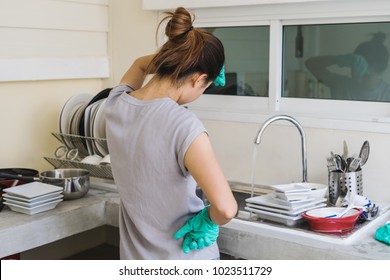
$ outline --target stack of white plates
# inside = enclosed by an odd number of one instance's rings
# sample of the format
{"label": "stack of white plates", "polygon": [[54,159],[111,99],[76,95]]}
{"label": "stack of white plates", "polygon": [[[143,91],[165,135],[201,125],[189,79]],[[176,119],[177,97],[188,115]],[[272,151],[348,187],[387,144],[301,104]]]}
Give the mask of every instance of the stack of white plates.
{"label": "stack of white plates", "polygon": [[312,209],[326,206],[326,197],[319,198],[312,195],[310,187],[298,185],[278,185],[276,186],[272,186],[275,190],[267,195],[257,196],[246,199],[246,210],[256,213],[258,217],[267,220],[269,220],[291,226],[295,225],[302,220],[302,213]]}
{"label": "stack of white plates", "polygon": [[38,213],[52,209],[54,209],[63,199],[63,188],[56,186],[39,182],[35,182],[26,184],[13,187],[7,188],[2,191],[6,192],[3,194],[4,204],[14,211],[32,215]]}

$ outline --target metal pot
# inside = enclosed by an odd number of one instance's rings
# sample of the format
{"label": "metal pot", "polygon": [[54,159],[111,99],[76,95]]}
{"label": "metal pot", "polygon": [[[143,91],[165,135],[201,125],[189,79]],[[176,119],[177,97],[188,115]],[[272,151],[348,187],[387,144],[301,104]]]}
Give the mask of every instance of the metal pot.
{"label": "metal pot", "polygon": [[64,200],[70,200],[80,198],[84,196],[89,190],[90,182],[90,171],[83,169],[56,169],[42,172],[39,177],[33,177],[19,176],[2,172],[4,173],[0,173],[0,178],[17,179],[22,180],[28,182],[41,181],[39,182],[55,185],[63,188]]}

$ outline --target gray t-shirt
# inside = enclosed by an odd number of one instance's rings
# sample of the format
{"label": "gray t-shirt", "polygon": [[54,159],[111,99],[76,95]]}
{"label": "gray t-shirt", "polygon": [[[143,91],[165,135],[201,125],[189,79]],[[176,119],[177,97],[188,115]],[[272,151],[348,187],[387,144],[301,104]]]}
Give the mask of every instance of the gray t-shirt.
{"label": "gray t-shirt", "polygon": [[127,94],[133,90],[128,85],[119,85],[112,90],[105,104],[106,132],[113,176],[121,199],[120,208],[120,253],[121,259],[214,259],[219,257],[219,251],[216,243],[201,250],[192,250],[189,254],[184,254],[181,247],[183,239],[175,240],[172,236],[190,218],[204,207],[203,201],[196,194],[196,182],[186,169],[184,163],[184,157],[189,146],[198,135],[206,131],[200,120],[192,113],[169,98],[163,98],[146,101],[141,101]]}

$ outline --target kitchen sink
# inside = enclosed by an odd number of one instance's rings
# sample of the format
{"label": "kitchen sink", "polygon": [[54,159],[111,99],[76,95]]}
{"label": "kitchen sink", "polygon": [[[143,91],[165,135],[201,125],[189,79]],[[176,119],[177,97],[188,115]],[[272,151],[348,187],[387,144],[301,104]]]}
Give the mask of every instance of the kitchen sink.
{"label": "kitchen sink", "polygon": [[270,232],[270,234],[281,234],[285,237],[289,236],[293,239],[313,240],[337,244],[349,244],[357,240],[361,237],[375,231],[379,227],[386,223],[390,218],[390,204],[383,204],[377,203],[381,209],[378,215],[373,219],[369,221],[358,221],[356,224],[354,229],[350,231],[341,233],[323,233],[312,231],[309,227],[307,222],[303,219],[298,223],[292,226],[290,226],[259,218],[244,209],[246,204],[245,198],[246,199],[252,196],[250,192],[237,191],[233,189],[233,194],[238,204],[239,212],[234,220],[234,224],[243,229],[253,232],[266,230]]}

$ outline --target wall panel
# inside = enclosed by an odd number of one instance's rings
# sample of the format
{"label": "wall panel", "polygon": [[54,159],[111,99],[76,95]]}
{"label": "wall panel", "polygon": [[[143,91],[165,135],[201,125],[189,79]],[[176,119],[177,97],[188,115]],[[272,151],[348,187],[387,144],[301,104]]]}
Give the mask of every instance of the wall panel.
{"label": "wall panel", "polygon": [[[36,80],[94,78],[104,78],[109,76],[108,41],[109,17],[109,0],[81,0],[77,1],[55,0],[2,0],[0,4],[0,34],[2,41],[0,48],[0,81]],[[24,65],[24,69],[20,72],[20,67]]]}
{"label": "wall panel", "polygon": [[0,28],[1,39],[2,43],[0,45],[0,58],[27,57],[74,57],[87,56],[91,57],[96,56],[107,56],[107,33],[103,32],[63,31],[56,30],[30,29],[20,28],[16,29],[8,28]]}

